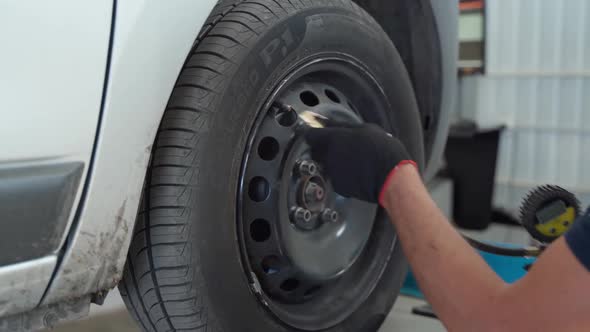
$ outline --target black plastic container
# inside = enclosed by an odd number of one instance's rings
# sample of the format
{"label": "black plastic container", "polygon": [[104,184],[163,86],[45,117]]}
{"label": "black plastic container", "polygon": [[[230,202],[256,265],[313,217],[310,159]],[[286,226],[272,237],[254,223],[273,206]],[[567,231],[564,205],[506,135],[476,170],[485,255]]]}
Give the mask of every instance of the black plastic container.
{"label": "black plastic container", "polygon": [[491,222],[493,193],[500,134],[503,130],[504,126],[480,129],[472,122],[463,121],[451,127],[445,154],[447,165],[446,173],[454,181],[454,197],[453,218],[455,223],[461,228],[478,230],[487,228]]}

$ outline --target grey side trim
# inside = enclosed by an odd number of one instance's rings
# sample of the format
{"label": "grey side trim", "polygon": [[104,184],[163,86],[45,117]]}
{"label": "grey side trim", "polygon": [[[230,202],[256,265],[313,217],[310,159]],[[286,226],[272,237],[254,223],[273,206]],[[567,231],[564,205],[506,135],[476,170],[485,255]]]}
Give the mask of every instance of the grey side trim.
{"label": "grey side trim", "polygon": [[10,332],[17,331],[21,332],[36,331],[43,329],[53,329],[59,323],[73,320],[77,320],[88,316],[90,305],[90,296],[73,299],[37,308],[31,311],[3,318],[0,318],[0,332]]}
{"label": "grey side trim", "polygon": [[83,170],[83,163],[79,162],[56,164],[39,166],[0,168],[0,266],[21,262],[41,257],[55,252],[58,248],[64,232]]}
{"label": "grey side trim", "polygon": [[[0,267],[0,317],[17,313],[32,309],[39,304],[44,291],[48,284],[57,261],[57,257],[54,255],[4,267]],[[0,318],[0,332],[2,324]]]}
{"label": "grey side trim", "polygon": [[457,68],[459,39],[458,38],[459,0],[431,0],[431,4],[434,12],[441,45],[443,77],[442,83],[443,87],[440,116],[430,159],[427,163],[428,167],[423,175],[426,180],[431,179],[438,171],[442,163],[442,158],[447,139],[450,116],[451,111],[455,106],[455,102],[457,91],[457,79],[458,73]]}

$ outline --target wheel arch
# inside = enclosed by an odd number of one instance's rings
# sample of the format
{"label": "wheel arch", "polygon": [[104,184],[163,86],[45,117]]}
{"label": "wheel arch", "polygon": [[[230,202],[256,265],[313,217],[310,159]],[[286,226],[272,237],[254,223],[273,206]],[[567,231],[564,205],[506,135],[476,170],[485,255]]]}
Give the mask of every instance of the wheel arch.
{"label": "wheel arch", "polygon": [[426,178],[433,176],[445,146],[448,129],[449,114],[454,104],[456,77],[457,40],[458,0],[353,0],[375,18],[392,40],[403,60],[412,81],[421,115],[422,124],[424,132],[425,150],[427,164]]}
{"label": "wheel arch", "polygon": [[77,208],[75,219],[64,245],[51,281],[40,303],[46,305],[113,288],[121,277],[139,205],[142,188],[155,137],[167,103],[182,67],[201,29],[207,25],[207,18],[212,11],[220,10],[221,4],[216,7],[218,0],[180,0],[172,2],[117,1],[116,5],[109,77],[104,93],[105,99],[93,155],[94,159],[86,188],[86,195]]}

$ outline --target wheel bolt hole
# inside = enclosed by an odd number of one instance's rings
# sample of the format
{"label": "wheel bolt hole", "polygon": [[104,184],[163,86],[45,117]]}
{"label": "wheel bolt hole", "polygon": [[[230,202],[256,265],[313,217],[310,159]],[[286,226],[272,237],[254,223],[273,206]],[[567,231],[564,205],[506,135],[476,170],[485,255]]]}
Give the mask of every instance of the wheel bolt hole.
{"label": "wheel bolt hole", "polygon": [[279,152],[279,143],[275,138],[271,137],[264,137],[260,142],[258,148],[258,153],[261,158],[268,161],[272,160],[276,157]]}
{"label": "wheel bolt hole", "polygon": [[257,242],[262,242],[266,241],[270,238],[271,234],[271,227],[269,222],[263,219],[255,219],[250,225],[250,234],[252,239]]}
{"label": "wheel bolt hole", "polygon": [[293,291],[298,288],[300,283],[297,279],[291,278],[289,278],[282,282],[280,286],[281,289],[287,292],[289,292]]}
{"label": "wheel bolt hole", "polygon": [[265,274],[272,275],[280,272],[281,268],[281,262],[279,258],[277,256],[271,255],[272,256],[268,256],[264,257],[261,263],[261,266]]}
{"label": "wheel bolt hole", "polygon": [[335,103],[340,103],[340,99],[336,94],[336,93],[331,90],[327,89],[325,91],[325,95],[332,101]]}
{"label": "wheel bolt hole", "polygon": [[248,191],[249,196],[253,201],[257,202],[261,202],[265,200],[269,197],[270,191],[270,184],[265,178],[261,177],[255,177],[250,180]]}
{"label": "wheel bolt hole", "polygon": [[284,127],[290,127],[294,125],[297,121],[298,117],[297,112],[291,107],[286,107],[281,109],[276,113],[275,118],[276,120],[279,124],[280,125]]}
{"label": "wheel bolt hole", "polygon": [[313,92],[309,91],[305,91],[300,94],[300,98],[303,103],[308,106],[311,107],[317,106],[319,103],[319,99]]}

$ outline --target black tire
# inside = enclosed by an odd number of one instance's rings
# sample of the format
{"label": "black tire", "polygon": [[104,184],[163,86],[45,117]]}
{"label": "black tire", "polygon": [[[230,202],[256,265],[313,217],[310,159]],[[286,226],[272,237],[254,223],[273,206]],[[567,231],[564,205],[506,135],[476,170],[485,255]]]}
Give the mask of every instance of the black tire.
{"label": "black tire", "polygon": [[[361,61],[382,85],[393,109],[389,119],[415,159],[423,163],[423,142],[418,110],[408,74],[394,46],[376,22],[350,0],[256,0],[246,1],[226,0],[219,3],[211,14],[183,68],[164,114],[153,149],[152,159],[147,173],[143,196],[123,277],[119,287],[128,309],[144,331],[164,331],[177,330],[241,332],[246,331],[300,331],[281,322],[265,308],[252,292],[241,259],[236,226],[236,197],[242,160],[250,129],[270,90],[293,63],[325,51],[335,51],[350,54]],[[407,271],[400,244],[396,242],[381,278],[363,304],[344,321],[323,331],[376,331],[393,305]],[[292,43],[282,43],[281,37],[287,28],[293,35]],[[385,221],[377,226],[389,231],[390,224]]]}

